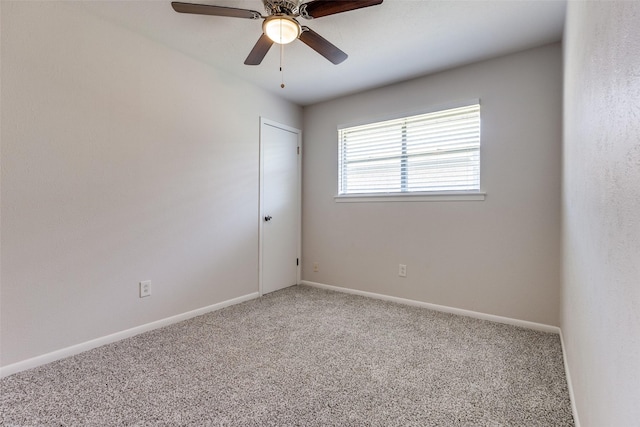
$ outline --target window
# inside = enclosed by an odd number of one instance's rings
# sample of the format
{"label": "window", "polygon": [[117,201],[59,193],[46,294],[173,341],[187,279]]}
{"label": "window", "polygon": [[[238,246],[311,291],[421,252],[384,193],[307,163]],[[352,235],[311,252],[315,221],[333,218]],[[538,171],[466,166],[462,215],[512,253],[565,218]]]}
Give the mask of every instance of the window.
{"label": "window", "polygon": [[447,192],[480,192],[480,104],[467,106],[369,124],[339,129],[339,196],[356,195],[405,194]]}

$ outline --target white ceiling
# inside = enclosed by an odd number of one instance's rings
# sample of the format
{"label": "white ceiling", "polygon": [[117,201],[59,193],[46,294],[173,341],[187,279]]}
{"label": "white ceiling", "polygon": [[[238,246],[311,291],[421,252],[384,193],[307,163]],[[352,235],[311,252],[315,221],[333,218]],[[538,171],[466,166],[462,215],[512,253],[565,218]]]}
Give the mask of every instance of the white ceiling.
{"label": "white ceiling", "polygon": [[[561,40],[567,0],[385,0],[381,5],[310,20],[299,19],[302,25],[307,25],[347,53],[350,57],[340,65],[334,65],[298,40],[284,47],[284,89],[280,89],[281,77],[279,70],[280,48],[274,44],[260,66],[247,66],[242,63],[261,34],[261,21],[235,18],[174,13],[169,1],[93,1],[83,0],[72,4],[185,53],[202,61],[240,77],[295,103],[305,105],[370,88],[377,87],[489,58]],[[263,12],[262,0],[183,0],[189,2],[250,9]]]}

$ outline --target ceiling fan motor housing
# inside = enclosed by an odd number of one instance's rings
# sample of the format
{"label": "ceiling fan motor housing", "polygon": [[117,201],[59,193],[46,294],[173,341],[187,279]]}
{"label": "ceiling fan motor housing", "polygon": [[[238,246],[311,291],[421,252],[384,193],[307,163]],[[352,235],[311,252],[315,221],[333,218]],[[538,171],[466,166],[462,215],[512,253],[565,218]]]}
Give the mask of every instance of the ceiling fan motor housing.
{"label": "ceiling fan motor housing", "polygon": [[268,15],[284,14],[285,15],[293,15],[297,13],[300,4],[300,0],[263,0],[264,5]]}

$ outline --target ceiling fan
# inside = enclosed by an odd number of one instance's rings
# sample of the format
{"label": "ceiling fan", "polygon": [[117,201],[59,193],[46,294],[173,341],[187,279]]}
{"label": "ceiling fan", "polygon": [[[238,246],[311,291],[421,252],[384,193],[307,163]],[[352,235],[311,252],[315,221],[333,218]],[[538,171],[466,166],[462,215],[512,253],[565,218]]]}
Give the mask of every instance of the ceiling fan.
{"label": "ceiling fan", "polygon": [[252,10],[220,6],[177,2],[172,2],[172,7],[176,12],[250,19],[263,19],[263,32],[243,64],[250,65],[259,65],[273,44],[288,44],[298,39],[336,65],[347,59],[348,55],[307,26],[300,25],[297,18],[313,19],[381,4],[384,0],[313,0],[306,2],[299,0],[263,0],[264,6],[267,13],[265,17],[259,12]]}

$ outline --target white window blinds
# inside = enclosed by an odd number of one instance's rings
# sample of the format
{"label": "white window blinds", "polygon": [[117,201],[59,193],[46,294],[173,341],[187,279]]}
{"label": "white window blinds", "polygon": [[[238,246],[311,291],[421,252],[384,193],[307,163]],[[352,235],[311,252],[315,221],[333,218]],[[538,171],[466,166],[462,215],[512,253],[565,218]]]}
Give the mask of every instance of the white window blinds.
{"label": "white window blinds", "polygon": [[339,195],[375,193],[432,192],[455,191],[480,191],[480,104],[467,106],[353,127],[339,129]]}

